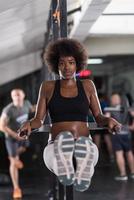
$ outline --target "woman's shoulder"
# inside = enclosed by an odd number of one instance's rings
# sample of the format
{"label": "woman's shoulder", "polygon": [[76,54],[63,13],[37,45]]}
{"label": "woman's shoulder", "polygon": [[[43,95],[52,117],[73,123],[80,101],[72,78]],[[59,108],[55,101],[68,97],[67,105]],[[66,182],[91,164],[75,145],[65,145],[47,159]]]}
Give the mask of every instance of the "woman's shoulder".
{"label": "woman's shoulder", "polygon": [[48,88],[54,87],[55,86],[56,80],[51,80],[49,81],[44,81],[42,82],[42,86],[47,89]]}
{"label": "woman's shoulder", "polygon": [[43,93],[45,96],[45,97],[49,98],[52,94],[53,93],[56,81],[54,80],[50,80],[52,81],[43,81],[41,85]]}
{"label": "woman's shoulder", "polygon": [[90,90],[94,90],[95,89],[95,85],[93,81],[88,79],[84,79],[83,81],[82,79],[82,83],[85,88],[86,89]]}
{"label": "woman's shoulder", "polygon": [[92,80],[88,79],[85,79],[81,80],[83,84],[89,84],[87,85],[91,84],[90,85],[94,84]]}

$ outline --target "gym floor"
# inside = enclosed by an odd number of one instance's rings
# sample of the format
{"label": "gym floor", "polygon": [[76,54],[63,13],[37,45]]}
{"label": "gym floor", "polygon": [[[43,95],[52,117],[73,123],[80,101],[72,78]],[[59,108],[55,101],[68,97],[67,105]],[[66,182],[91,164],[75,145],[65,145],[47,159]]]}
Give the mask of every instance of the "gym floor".
{"label": "gym floor", "polygon": [[[25,167],[20,173],[20,184],[23,191],[23,196],[22,200],[50,200],[48,194],[53,185],[52,180],[52,175],[45,166],[43,162],[42,156],[42,152],[44,148],[44,140],[47,144],[47,138],[46,134],[34,135],[33,139],[32,144],[27,152],[23,154],[21,158],[24,162]],[[117,173],[117,168],[114,162],[110,163],[108,158],[105,149],[100,152],[99,162],[96,167],[94,177],[93,175],[92,182],[90,188],[86,191],[82,193],[74,191],[74,200],[134,200],[134,179],[133,181],[129,179],[127,182],[119,182],[114,180],[114,176],[116,176],[118,172]],[[12,187],[11,182],[3,185],[0,180],[0,200],[12,200]],[[8,171],[8,162],[7,156],[7,155],[3,157],[1,153],[0,159],[1,157],[0,163],[1,169],[5,170],[6,174]],[[0,178],[1,180],[1,175]]]}
{"label": "gym floor", "polygon": [[[114,180],[115,172],[115,165],[99,165],[98,163],[94,176],[92,180],[92,184],[88,190],[82,193],[74,191],[74,200],[127,200],[133,200],[134,198],[134,181],[130,180],[126,182],[118,182]],[[21,184],[23,191],[23,196],[22,200],[48,200],[48,192],[50,188],[50,175],[46,168],[44,166],[44,169],[40,170],[25,170],[20,174]],[[11,184],[7,184],[9,185],[1,185],[0,188],[0,200],[12,200],[11,196],[12,190]]]}

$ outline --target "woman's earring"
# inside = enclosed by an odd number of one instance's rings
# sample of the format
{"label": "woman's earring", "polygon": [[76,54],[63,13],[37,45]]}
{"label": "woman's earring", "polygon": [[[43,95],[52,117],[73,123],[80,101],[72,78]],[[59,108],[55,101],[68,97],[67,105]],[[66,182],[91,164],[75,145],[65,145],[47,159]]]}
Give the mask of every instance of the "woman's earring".
{"label": "woman's earring", "polygon": [[76,77],[76,72],[75,70],[73,77],[74,76],[75,79]]}
{"label": "woman's earring", "polygon": [[62,75],[60,69],[59,72],[59,78],[62,79]]}

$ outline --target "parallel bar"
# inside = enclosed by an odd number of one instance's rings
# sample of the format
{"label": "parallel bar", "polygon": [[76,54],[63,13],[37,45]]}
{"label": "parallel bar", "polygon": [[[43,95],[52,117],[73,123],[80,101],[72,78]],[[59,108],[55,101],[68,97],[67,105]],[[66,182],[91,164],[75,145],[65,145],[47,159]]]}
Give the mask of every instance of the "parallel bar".
{"label": "parallel bar", "polygon": [[[59,181],[58,184],[58,200],[64,200],[65,198],[65,194],[64,187]],[[70,200],[71,200],[71,199],[70,198]]]}
{"label": "parallel bar", "polygon": [[[89,130],[104,130],[109,128],[106,127],[97,127],[99,126],[95,123],[97,122],[92,122],[87,124],[89,124]],[[50,132],[51,128],[51,125],[47,124],[45,125],[44,125],[40,128],[38,132]]]}
{"label": "parallel bar", "polygon": [[58,39],[59,37],[60,39],[60,27],[59,26],[57,17],[55,17],[55,14],[57,13],[55,13],[57,9],[58,5],[58,0],[52,0],[52,6],[51,4],[52,8],[52,27],[53,39],[54,41]]}
{"label": "parallel bar", "polygon": [[73,200],[74,195],[73,194],[73,185],[72,185],[70,186],[69,186],[65,188],[66,190],[66,200]]}
{"label": "parallel bar", "polygon": [[60,36],[63,37],[67,37],[67,1],[65,0],[59,0],[60,4]]}

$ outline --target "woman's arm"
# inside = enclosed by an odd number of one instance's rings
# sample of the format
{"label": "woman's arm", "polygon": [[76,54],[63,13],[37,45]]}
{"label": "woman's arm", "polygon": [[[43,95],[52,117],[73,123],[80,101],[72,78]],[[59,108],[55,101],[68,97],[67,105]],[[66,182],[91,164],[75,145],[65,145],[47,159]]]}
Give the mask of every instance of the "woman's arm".
{"label": "woman's arm", "polygon": [[100,104],[97,93],[96,88],[94,84],[90,79],[88,82],[87,80],[86,86],[86,90],[88,91],[87,93],[89,98],[90,108],[95,119],[97,124],[102,127],[105,126],[106,126],[111,130],[113,131],[115,129],[120,129],[121,125],[120,123],[119,123],[114,119],[110,117],[108,117],[102,114],[102,110],[101,109]]}
{"label": "woman's arm", "polygon": [[24,123],[18,131],[20,134],[20,136],[25,138],[25,136],[30,135],[32,129],[37,129],[41,127],[45,118],[47,111],[47,104],[46,106],[47,98],[47,91],[46,82],[43,82],[40,87],[38,98],[36,109],[35,116],[30,120]]}
{"label": "woman's arm", "polygon": [[34,118],[30,120],[30,121],[31,128],[39,128],[41,127],[46,116],[47,111],[46,106],[47,108],[46,101],[47,103],[46,98],[47,98],[46,95],[46,84],[45,82],[41,84],[39,92],[37,104]]}
{"label": "woman's arm", "polygon": [[89,88],[90,88],[89,92],[90,98],[90,108],[94,117],[96,121],[99,126],[106,126],[108,123],[108,117],[104,116],[102,113],[101,107],[100,104],[97,93],[96,88],[93,82],[91,80],[89,83]]}

